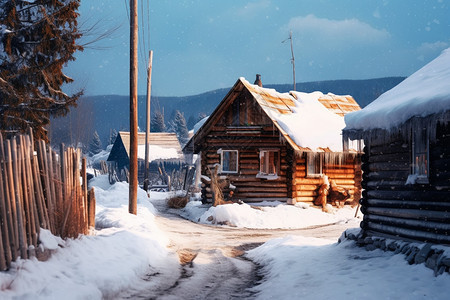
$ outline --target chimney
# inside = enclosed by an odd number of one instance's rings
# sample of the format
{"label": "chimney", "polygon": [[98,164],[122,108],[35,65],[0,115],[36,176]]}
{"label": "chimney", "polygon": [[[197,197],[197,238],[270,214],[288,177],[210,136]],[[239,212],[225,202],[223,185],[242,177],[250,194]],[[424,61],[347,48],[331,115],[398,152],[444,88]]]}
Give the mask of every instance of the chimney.
{"label": "chimney", "polygon": [[256,79],[254,83],[254,84],[260,86],[258,87],[262,87],[261,75],[260,74],[256,74]]}

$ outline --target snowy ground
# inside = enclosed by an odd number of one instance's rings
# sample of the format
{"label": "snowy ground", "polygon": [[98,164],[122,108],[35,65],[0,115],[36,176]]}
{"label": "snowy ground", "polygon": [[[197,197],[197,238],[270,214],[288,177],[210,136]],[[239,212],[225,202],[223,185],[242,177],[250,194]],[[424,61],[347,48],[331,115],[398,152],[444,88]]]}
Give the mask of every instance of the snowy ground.
{"label": "snowy ground", "polygon": [[[123,293],[130,290],[151,291],[160,286],[167,286],[174,276],[182,271],[177,254],[167,231],[161,230],[165,217],[160,215],[154,206],[160,207],[167,193],[151,193],[151,202],[141,190],[138,195],[138,216],[128,214],[128,186],[120,182],[110,187],[106,177],[98,177],[94,180],[97,202],[96,231],[90,236],[84,236],[74,240],[62,241],[46,232],[41,238],[46,247],[54,249],[51,258],[45,262],[40,262],[35,259],[16,261],[8,272],[0,272],[0,299],[93,299],[129,297],[134,293]],[[434,278],[433,271],[422,265],[408,265],[403,255],[379,250],[368,252],[348,241],[337,244],[337,236],[332,239],[320,239],[297,234],[300,230],[292,229],[293,235],[272,239],[261,246],[247,252],[245,256],[260,266],[258,274],[264,276],[261,283],[250,288],[251,296],[260,299],[388,299],[447,299],[450,292],[450,276],[445,274]],[[195,225],[220,230],[224,229],[237,235],[248,230],[264,233],[275,231],[266,228],[299,228],[312,227],[332,223],[342,223],[357,230],[359,219],[352,218],[356,209],[343,210],[331,215],[311,208],[287,206],[263,207],[261,211],[246,205],[228,205],[209,209],[198,202],[191,202],[181,214],[205,225]],[[157,295],[147,294],[147,298],[174,299],[202,298],[201,290],[182,294],[188,289],[206,289],[194,283],[207,272],[199,256],[195,275],[190,282],[187,277],[182,288],[165,296],[162,292]],[[187,239],[196,233],[186,232]],[[224,294],[217,298],[226,299],[228,295]],[[257,229],[239,229],[244,227]],[[177,286],[168,286],[173,290]],[[217,223],[234,226],[223,226]]]}
{"label": "snowy ground", "polygon": [[[339,210],[333,208],[333,213],[324,213],[319,209],[310,207],[308,204],[298,203],[294,206],[285,204],[280,202],[268,202],[256,203],[251,205],[245,204],[238,204],[222,205],[215,207],[208,205],[202,205],[200,201],[190,201],[182,211],[183,217],[202,224],[225,225],[242,228],[269,229],[276,229],[281,228],[285,229],[304,228],[315,226],[338,223],[352,223],[355,227],[359,226],[360,219],[355,218],[357,208],[345,207]],[[361,216],[360,211],[357,215]]]}

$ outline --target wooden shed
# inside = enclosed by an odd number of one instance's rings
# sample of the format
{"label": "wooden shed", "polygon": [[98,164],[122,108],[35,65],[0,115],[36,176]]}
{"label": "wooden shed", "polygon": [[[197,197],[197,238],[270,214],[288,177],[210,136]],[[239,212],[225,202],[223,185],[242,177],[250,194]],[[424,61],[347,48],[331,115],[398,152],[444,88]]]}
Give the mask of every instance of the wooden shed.
{"label": "wooden shed", "polygon": [[[180,144],[175,133],[152,133],[151,131],[149,138],[150,142],[149,155],[149,171],[155,174],[158,170],[158,166],[162,164],[168,173],[175,168],[179,168],[182,163],[184,163],[184,158]],[[130,133],[121,131],[118,135],[114,143],[107,161],[113,163],[117,169],[119,174],[124,168],[129,169],[129,159],[130,137]],[[145,165],[145,133],[141,132],[138,135],[138,168],[139,178],[143,179],[143,172]]]}
{"label": "wooden shed", "polygon": [[[244,78],[240,78],[213,112],[184,147],[184,152],[199,154],[201,161],[201,174],[208,177],[215,164],[220,164],[220,174],[227,177],[235,188],[232,198],[246,202],[273,201],[281,201],[290,203],[303,202],[312,203],[318,197],[318,190],[325,178],[348,190],[350,194],[350,201],[359,200],[361,175],[359,168],[360,164],[358,153],[343,153],[341,131],[345,124],[343,118],[347,112],[359,110],[359,106],[351,96],[325,95],[319,92],[309,94],[296,92],[282,93],[250,83]],[[210,186],[203,183],[202,190],[203,200],[210,200],[212,196]]]}
{"label": "wooden shed", "polygon": [[406,79],[397,86],[382,95],[364,109],[346,116],[347,125],[344,131],[344,139],[356,140],[362,139],[365,145],[362,160],[363,180],[362,185],[364,189],[363,196],[360,202],[364,218],[361,224],[363,235],[385,236],[410,240],[416,240],[437,243],[450,244],[450,83],[450,49],[446,49],[440,56]]}

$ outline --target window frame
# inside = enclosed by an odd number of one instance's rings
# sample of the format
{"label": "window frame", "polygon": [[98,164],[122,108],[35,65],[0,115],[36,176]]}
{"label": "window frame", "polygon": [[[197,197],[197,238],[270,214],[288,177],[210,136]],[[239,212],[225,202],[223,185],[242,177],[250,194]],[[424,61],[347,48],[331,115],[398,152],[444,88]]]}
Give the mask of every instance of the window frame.
{"label": "window frame", "polygon": [[[257,178],[264,178],[277,179],[279,175],[280,169],[280,149],[260,149],[259,154],[259,171],[257,175]],[[272,153],[270,152],[274,153],[274,162],[276,157],[275,173],[270,173],[265,171],[268,171],[269,165],[270,155],[268,156],[264,156],[265,153]],[[263,172],[263,162],[265,163],[264,168],[265,169]],[[264,159],[263,161],[263,157],[265,157]]]}
{"label": "window frame", "polygon": [[[418,131],[416,127],[412,129],[413,131],[411,135],[411,165],[410,176],[415,177],[415,183],[422,184],[429,184],[429,171],[430,157],[429,148],[430,144],[429,133],[426,127],[422,127]],[[425,159],[418,162],[420,156]],[[419,140],[425,141],[425,145]],[[422,165],[425,164],[425,166]],[[423,170],[423,172],[420,171]]]}
{"label": "window frame", "polygon": [[[229,174],[237,174],[239,170],[239,151],[237,150],[225,149],[227,150],[221,149],[220,149],[216,152],[220,154],[220,172],[218,173]],[[224,163],[224,159],[225,153],[236,153],[236,157],[235,168],[237,170],[225,170],[223,169]],[[227,164],[230,165],[230,163]]]}
{"label": "window frame", "polygon": [[[318,177],[322,177],[324,173],[323,174],[324,157],[322,153],[307,152],[306,159],[306,176],[308,177],[312,177],[316,178]],[[312,173],[311,170],[310,166],[312,166],[310,163],[313,158],[314,160],[314,169]],[[316,160],[319,160],[319,173],[317,172],[316,167]]]}

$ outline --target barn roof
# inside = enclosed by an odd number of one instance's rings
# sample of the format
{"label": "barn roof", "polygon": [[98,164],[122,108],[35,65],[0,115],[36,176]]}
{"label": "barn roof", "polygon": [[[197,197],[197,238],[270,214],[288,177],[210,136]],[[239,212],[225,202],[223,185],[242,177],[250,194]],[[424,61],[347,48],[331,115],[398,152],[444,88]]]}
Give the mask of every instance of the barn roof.
{"label": "barn roof", "polygon": [[252,84],[243,78],[239,78],[236,83],[209,118],[196,132],[193,138],[187,143],[185,150],[194,147],[193,142],[202,138],[216,122],[217,117],[223,109],[229,105],[243,89],[247,89],[262,109],[278,129],[287,142],[292,146],[294,150],[321,150],[342,151],[342,143],[341,130],[345,125],[343,117],[348,112],[359,110],[359,106],[351,96],[340,96],[332,94],[324,94],[320,92],[308,93],[294,92],[284,93],[280,93],[273,89],[265,88]]}
{"label": "barn roof", "polygon": [[396,128],[414,116],[426,117],[431,115],[444,113],[450,111],[450,48],[443,51],[441,55],[426,65],[393,88],[382,95],[360,111],[349,114],[345,116],[346,126],[345,130],[358,130],[385,129]]}
{"label": "barn roof", "polygon": [[[149,136],[150,149],[149,151],[150,157],[150,161],[158,159],[181,159],[183,156],[180,144],[177,137],[175,133],[155,133],[151,132]],[[145,158],[145,133],[139,131],[138,136],[138,158],[143,159]],[[122,140],[125,150],[129,158],[130,144],[130,133],[128,132],[120,131],[119,134]]]}

